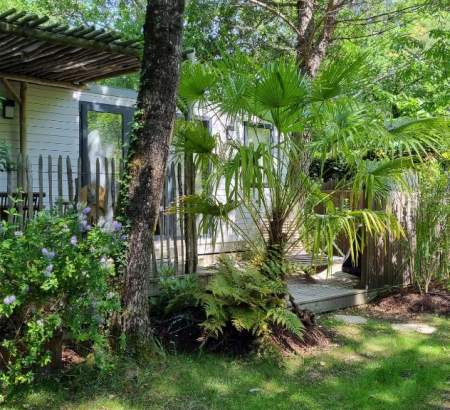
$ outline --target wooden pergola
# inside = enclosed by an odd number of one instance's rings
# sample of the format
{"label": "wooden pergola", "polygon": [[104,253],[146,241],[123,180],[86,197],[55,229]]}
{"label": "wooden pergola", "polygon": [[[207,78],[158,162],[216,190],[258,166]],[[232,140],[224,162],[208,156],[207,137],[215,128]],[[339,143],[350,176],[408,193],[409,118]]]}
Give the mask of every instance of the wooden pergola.
{"label": "wooden pergola", "polygon": [[[87,83],[119,75],[139,71],[141,64],[141,45],[139,40],[124,40],[119,33],[103,30],[85,26],[73,27],[56,23],[49,23],[49,16],[42,17],[13,9],[0,14],[0,79],[6,88],[20,108],[20,151],[25,154],[26,134],[26,104],[27,84],[32,83],[74,89],[81,89]],[[20,93],[15,92],[8,80],[20,81]]]}

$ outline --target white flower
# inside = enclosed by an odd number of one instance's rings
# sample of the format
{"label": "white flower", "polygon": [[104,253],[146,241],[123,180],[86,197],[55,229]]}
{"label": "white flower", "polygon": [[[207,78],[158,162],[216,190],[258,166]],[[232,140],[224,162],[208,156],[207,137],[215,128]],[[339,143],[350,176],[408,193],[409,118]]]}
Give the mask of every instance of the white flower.
{"label": "white flower", "polygon": [[9,305],[14,303],[17,299],[15,295],[10,295],[6,296],[3,300],[3,302],[5,305]]}
{"label": "white flower", "polygon": [[49,264],[46,268],[46,270],[44,272],[44,276],[48,278],[52,276],[53,269],[53,265],[51,264]]}

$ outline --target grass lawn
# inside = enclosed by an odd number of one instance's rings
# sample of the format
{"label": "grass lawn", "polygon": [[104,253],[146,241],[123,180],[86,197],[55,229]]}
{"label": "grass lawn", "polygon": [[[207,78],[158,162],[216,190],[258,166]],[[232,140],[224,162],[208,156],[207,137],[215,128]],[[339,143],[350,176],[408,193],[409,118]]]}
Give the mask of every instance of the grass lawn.
{"label": "grass lawn", "polygon": [[206,355],[171,355],[140,367],[124,363],[110,375],[101,377],[85,366],[80,366],[58,382],[41,381],[16,393],[11,401],[3,405],[5,409],[127,410],[140,409],[325,409],[450,409],[450,320],[431,316],[422,316],[421,321],[436,327],[437,331],[431,335],[393,331],[388,321],[370,319],[366,325],[345,325],[332,319],[332,316],[323,316],[320,320],[337,332],[336,346],[304,356],[279,361],[254,358],[242,360]]}

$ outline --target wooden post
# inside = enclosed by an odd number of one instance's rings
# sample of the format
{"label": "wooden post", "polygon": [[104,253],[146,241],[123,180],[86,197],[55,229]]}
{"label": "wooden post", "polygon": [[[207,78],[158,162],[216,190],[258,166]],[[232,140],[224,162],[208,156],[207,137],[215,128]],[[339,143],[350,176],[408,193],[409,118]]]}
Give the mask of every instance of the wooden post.
{"label": "wooden post", "polygon": [[[171,226],[173,238],[174,252],[174,267],[177,274],[179,267],[178,254],[177,228],[177,213],[175,212],[170,218],[172,222]],[[177,205],[177,198],[176,183],[177,181],[175,171],[175,165],[173,161],[170,166],[171,193],[171,200],[173,201],[173,205]]]}
{"label": "wooden post", "polygon": [[116,210],[116,169],[115,160],[113,157],[111,160],[111,202],[113,213],[114,214]]}
{"label": "wooden post", "polygon": [[[181,270],[182,272],[185,268],[184,262],[185,258],[185,251],[184,253],[185,248],[184,235],[184,216],[181,211],[179,215],[180,232],[181,254]],[[179,205],[179,201],[180,199],[183,195],[182,171],[182,167],[180,163],[178,163],[177,168],[177,174],[178,192],[178,196],[177,205]]]}
{"label": "wooden post", "polygon": [[95,183],[95,215],[94,213],[95,222],[97,223],[99,219],[100,213],[100,162],[99,158],[96,158],[96,166],[95,170],[96,174]]}
{"label": "wooden post", "polygon": [[109,167],[109,163],[107,158],[105,156],[104,161],[104,168],[105,182],[104,186],[105,190],[104,197],[104,205],[103,203],[104,208],[105,216],[108,216],[109,206],[109,198],[110,184]]}
{"label": "wooden post", "polygon": [[19,223],[22,227],[23,219],[24,221],[23,214],[23,194],[24,192],[22,182],[24,179],[23,174],[24,176],[24,169],[22,156],[20,153],[17,158],[17,171],[16,192],[16,196],[15,200],[17,201],[17,206],[15,206],[19,215]]}
{"label": "wooden post", "polygon": [[6,173],[7,171],[7,208],[9,212],[8,217],[8,223],[12,223],[13,221],[13,217],[11,211],[13,207],[13,201],[12,194],[13,196],[12,187],[12,172],[10,167],[8,167]]}
{"label": "wooden post", "polygon": [[25,162],[26,181],[27,191],[28,218],[30,219],[33,218],[34,212],[33,190],[32,189],[32,173],[30,161],[28,156],[27,155]]}
{"label": "wooden post", "polygon": [[43,200],[44,196],[43,183],[43,160],[42,155],[39,155],[38,170],[38,178],[39,192],[39,196],[38,209],[41,210],[43,209]]}
{"label": "wooden post", "polygon": [[62,157],[60,154],[58,158],[57,171],[57,178],[58,186],[57,184],[58,194],[58,211],[60,215],[63,213],[63,172]]}
{"label": "wooden post", "polygon": [[169,194],[168,189],[168,179],[169,173],[166,169],[166,176],[164,181],[163,192],[163,202],[164,212],[163,217],[165,221],[164,225],[165,229],[166,244],[167,254],[167,262],[169,266],[171,265],[171,261],[170,240],[170,219],[168,215],[166,213],[168,206],[168,198]]}
{"label": "wooden post", "polygon": [[81,197],[82,169],[82,164],[81,159],[82,158],[78,157],[77,164],[77,172],[76,191],[76,196],[74,202],[76,207],[81,201]]}
{"label": "wooden post", "polygon": [[53,179],[52,172],[53,172],[52,165],[52,159],[51,155],[48,155],[48,191],[49,205],[51,209],[53,206],[53,200],[52,183]]}
{"label": "wooden post", "polygon": [[26,113],[27,109],[27,90],[28,86],[26,82],[20,82],[20,116],[19,120],[20,128],[20,153],[24,159],[26,154],[27,149],[26,145],[27,141],[27,117]]}
{"label": "wooden post", "polygon": [[73,177],[71,161],[69,156],[67,156],[66,159],[66,165],[68,184],[68,201],[70,205],[71,206],[72,206],[74,198],[73,181]]}
{"label": "wooden post", "polygon": [[[187,213],[184,218],[185,224],[185,235],[186,257],[185,272],[186,274],[196,272],[198,260],[197,249],[197,240],[196,217],[197,216]],[[195,170],[194,157],[192,153],[184,153],[184,183],[185,195],[193,195],[195,192]],[[186,121],[193,121],[193,107],[189,106]]]}

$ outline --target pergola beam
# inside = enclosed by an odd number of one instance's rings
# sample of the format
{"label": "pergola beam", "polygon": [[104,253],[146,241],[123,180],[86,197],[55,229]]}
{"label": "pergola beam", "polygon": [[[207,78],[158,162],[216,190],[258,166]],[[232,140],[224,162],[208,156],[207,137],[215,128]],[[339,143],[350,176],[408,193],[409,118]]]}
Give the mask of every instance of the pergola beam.
{"label": "pergola beam", "polygon": [[1,75],[0,74],[0,79],[9,93],[11,94],[16,103],[20,105],[21,103],[21,99],[20,97],[13,88],[10,84],[7,78],[1,77]]}
{"label": "pergola beam", "polygon": [[49,86],[68,89],[75,90],[79,90],[85,88],[85,84],[81,83],[78,85],[73,84],[75,83],[61,81],[57,81],[43,80],[33,77],[28,76],[11,74],[7,73],[0,72],[0,78],[14,81],[25,82],[33,84]]}
{"label": "pergola beam", "polygon": [[0,21],[0,33],[14,34],[20,36],[52,43],[57,44],[83,48],[89,48],[101,51],[106,51],[112,53],[117,53],[140,58],[142,53],[138,49],[131,47],[126,48],[119,45],[89,39],[52,32],[48,32],[44,30],[14,24],[2,21]]}
{"label": "pergola beam", "polygon": [[21,81],[20,84],[20,137],[19,141],[20,145],[20,152],[23,158],[25,158],[27,151],[27,95],[28,85],[26,81]]}

